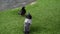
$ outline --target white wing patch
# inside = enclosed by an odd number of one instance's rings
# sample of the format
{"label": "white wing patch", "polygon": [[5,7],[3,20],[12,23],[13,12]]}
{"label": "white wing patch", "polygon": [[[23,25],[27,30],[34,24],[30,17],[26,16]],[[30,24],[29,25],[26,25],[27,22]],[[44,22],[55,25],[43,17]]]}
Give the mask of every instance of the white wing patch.
{"label": "white wing patch", "polygon": [[26,23],[30,23],[31,25],[31,19],[27,19],[26,17],[25,22]]}

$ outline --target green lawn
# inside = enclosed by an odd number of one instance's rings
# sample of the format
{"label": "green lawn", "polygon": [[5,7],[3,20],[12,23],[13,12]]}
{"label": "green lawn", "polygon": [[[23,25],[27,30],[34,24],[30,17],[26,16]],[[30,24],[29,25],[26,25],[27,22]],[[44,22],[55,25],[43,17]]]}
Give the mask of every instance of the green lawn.
{"label": "green lawn", "polygon": [[[60,0],[38,0],[36,1],[37,3],[33,5],[32,6],[28,4],[26,7],[27,13],[30,12],[33,18],[32,19],[32,24],[30,30],[30,34],[60,34]],[[8,10],[1,12],[0,13],[0,34],[23,34],[23,26],[25,17],[23,17],[19,15],[18,14],[19,8],[15,8],[17,9]]]}

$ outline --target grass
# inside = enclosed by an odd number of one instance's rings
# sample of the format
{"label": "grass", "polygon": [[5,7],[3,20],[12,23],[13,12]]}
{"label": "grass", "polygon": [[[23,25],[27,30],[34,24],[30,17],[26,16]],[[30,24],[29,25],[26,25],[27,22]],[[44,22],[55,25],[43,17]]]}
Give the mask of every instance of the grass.
{"label": "grass", "polygon": [[[37,3],[33,5],[27,5],[26,7],[27,13],[30,12],[33,18],[32,20],[32,24],[30,30],[30,34],[60,34],[60,0],[38,0],[36,1]],[[0,34],[23,34],[23,25],[25,17],[21,17],[23,16],[18,15],[19,8],[15,8],[17,9],[8,10],[1,12],[0,13]]]}

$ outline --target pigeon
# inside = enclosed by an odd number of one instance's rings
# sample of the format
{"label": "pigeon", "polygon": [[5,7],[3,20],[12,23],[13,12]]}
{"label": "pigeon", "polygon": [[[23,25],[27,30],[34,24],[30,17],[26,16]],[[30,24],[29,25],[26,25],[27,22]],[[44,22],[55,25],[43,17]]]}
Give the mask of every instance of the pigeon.
{"label": "pigeon", "polygon": [[26,10],[25,7],[21,7],[23,8],[18,12],[19,15],[24,16],[26,14]]}
{"label": "pigeon", "polygon": [[27,13],[24,23],[24,34],[29,34],[30,30],[31,20],[32,22],[32,17],[30,13],[28,15]]}

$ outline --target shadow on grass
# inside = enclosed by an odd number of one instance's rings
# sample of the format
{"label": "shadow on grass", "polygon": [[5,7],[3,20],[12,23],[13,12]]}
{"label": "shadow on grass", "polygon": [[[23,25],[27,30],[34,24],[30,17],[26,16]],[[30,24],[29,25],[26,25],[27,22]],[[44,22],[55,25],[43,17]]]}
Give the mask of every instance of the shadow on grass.
{"label": "shadow on grass", "polygon": [[30,33],[34,33],[35,31],[36,34],[41,32],[42,31],[46,30],[47,28],[36,25],[37,26],[31,26],[30,31]]}

